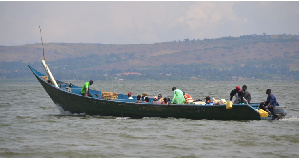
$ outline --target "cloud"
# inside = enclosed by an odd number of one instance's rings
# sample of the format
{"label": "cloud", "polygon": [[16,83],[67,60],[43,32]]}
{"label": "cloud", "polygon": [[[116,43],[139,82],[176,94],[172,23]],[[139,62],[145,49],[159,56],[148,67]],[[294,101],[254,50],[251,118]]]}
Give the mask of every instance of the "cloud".
{"label": "cloud", "polygon": [[237,36],[245,34],[260,34],[264,33],[273,34],[281,34],[286,33],[295,34],[299,34],[299,2],[197,2],[186,10],[185,14],[181,16],[177,19],[178,23],[184,25],[191,32],[190,37],[209,38],[227,36]]}
{"label": "cloud", "polygon": [[181,16],[177,19],[179,23],[187,26],[187,28],[192,34],[196,33],[197,36],[202,38],[207,37],[207,38],[214,37],[219,37],[220,35],[220,31],[223,30],[224,25],[229,25],[227,24],[234,26],[233,24],[240,23],[242,23],[246,20],[242,18],[238,20],[238,18],[233,11],[232,8],[235,2],[198,2],[197,4],[191,5],[189,9],[187,10],[183,16]]}
{"label": "cloud", "polygon": [[33,43],[40,43],[40,35],[38,27],[41,24],[43,37],[45,43],[55,42],[78,43],[98,43],[117,44],[150,43],[163,42],[177,40],[182,40],[186,38],[194,39],[215,38],[226,36],[239,36],[245,34],[260,34],[264,33],[271,34],[299,34],[299,3],[297,2],[231,2],[208,2],[202,1],[182,2],[178,1],[174,2],[161,2],[151,1],[143,2],[135,1],[129,2],[103,1],[98,2],[94,1],[86,2],[59,2],[54,1],[50,2],[0,2],[0,17],[1,21],[0,30],[0,45],[15,45]]}
{"label": "cloud", "polygon": [[243,31],[247,33],[256,32],[260,31],[260,33],[264,32],[268,34],[281,34],[285,33],[290,34],[299,34],[299,2],[242,2],[234,4],[234,10],[235,14],[241,18],[246,19],[247,23],[241,27],[244,27]]}

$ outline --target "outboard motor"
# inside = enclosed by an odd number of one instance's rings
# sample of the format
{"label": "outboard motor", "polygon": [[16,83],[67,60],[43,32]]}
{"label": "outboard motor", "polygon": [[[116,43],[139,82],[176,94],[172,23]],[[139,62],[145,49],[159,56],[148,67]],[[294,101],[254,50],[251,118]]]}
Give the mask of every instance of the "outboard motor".
{"label": "outboard motor", "polygon": [[276,106],[273,108],[273,112],[275,116],[276,114],[276,118],[279,119],[284,118],[287,114],[285,107],[280,106]]}

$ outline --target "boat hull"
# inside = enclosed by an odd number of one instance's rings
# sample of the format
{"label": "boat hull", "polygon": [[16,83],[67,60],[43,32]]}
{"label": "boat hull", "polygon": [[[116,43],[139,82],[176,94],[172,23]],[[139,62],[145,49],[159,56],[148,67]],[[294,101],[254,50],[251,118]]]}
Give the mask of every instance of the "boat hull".
{"label": "boat hull", "polygon": [[254,108],[249,105],[245,104],[234,104],[232,109],[226,109],[226,105],[202,105],[188,104],[180,105],[174,104],[166,105],[162,104],[160,105],[149,103],[140,103],[128,102],[127,99],[110,100],[106,100],[97,98],[85,97],[79,94],[67,92],[64,88],[57,88],[41,78],[42,74],[33,69],[30,65],[29,67],[37,79],[41,84],[50,97],[56,105],[61,107],[65,111],[67,111],[73,114],[78,112],[78,114],[82,113],[90,115],[110,116],[119,117],[130,117],[134,118],[153,117],[160,117],[164,118],[168,117],[181,118],[192,119],[199,120],[197,119],[220,120],[261,120],[260,114]]}

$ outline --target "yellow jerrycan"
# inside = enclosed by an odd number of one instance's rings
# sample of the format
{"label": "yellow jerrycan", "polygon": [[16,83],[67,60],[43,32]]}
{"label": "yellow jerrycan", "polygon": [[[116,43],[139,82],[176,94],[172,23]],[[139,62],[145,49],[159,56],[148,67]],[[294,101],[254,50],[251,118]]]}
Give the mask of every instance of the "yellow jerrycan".
{"label": "yellow jerrycan", "polygon": [[232,101],[230,101],[226,103],[226,109],[232,109]]}

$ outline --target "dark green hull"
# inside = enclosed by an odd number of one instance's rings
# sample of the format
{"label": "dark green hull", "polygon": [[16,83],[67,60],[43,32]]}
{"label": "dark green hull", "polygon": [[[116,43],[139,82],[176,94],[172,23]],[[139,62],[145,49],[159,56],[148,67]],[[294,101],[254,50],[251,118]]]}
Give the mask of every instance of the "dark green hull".
{"label": "dark green hull", "polygon": [[242,104],[234,105],[232,109],[228,110],[225,105],[196,105],[192,104],[176,105],[177,104],[166,105],[162,104],[160,105],[148,103],[137,103],[130,102],[126,99],[122,99],[120,95],[118,100],[107,100],[96,98],[85,97],[75,93],[66,92],[64,87],[58,89],[41,78],[42,74],[29,66],[31,70],[55,104],[61,107],[65,111],[72,113],[84,113],[90,115],[112,116],[119,117],[131,117],[135,118],[152,117],[160,117],[164,118],[168,117],[181,118],[193,119],[224,120],[260,120],[262,119],[259,114],[254,107],[246,104]]}

